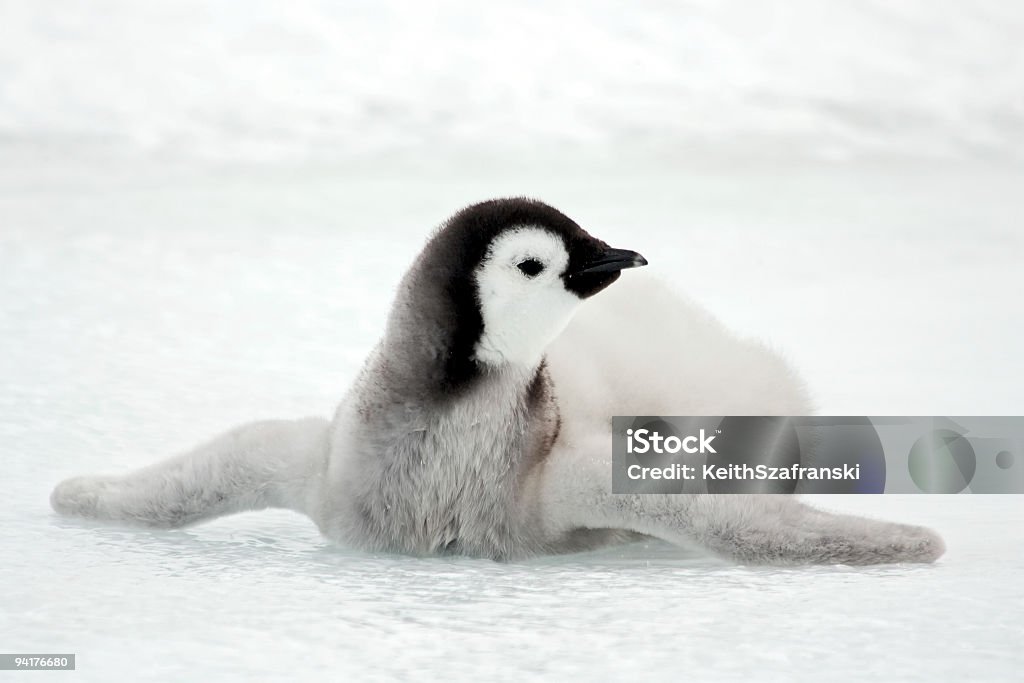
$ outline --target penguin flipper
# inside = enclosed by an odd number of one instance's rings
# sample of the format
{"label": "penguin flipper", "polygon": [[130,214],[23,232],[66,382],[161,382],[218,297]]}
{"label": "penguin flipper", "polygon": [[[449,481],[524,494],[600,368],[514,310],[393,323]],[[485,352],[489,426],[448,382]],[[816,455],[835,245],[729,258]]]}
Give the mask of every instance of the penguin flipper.
{"label": "penguin flipper", "polygon": [[62,515],[128,523],[157,528],[174,528],[241,511],[278,507],[293,509],[307,514],[315,483],[325,467],[329,441],[329,422],[317,417],[294,421],[278,420],[250,423],[232,430],[186,453],[120,476],[82,476],[65,480],[56,486],[50,498],[52,508]]}
{"label": "penguin flipper", "polygon": [[607,442],[587,451],[565,449],[552,453],[540,484],[541,506],[547,519],[548,534],[567,536],[579,528],[613,528],[654,536],[680,546],[695,547],[742,564],[793,565],[820,564],[872,565],[908,562],[932,563],[946,551],[942,538],[927,528],[827,512],[802,503],[794,495],[696,494],[611,494],[611,462],[595,455],[607,451]]}
{"label": "penguin flipper", "polygon": [[933,562],[945,552],[942,538],[928,528],[828,512],[814,508],[786,495],[692,495],[688,511],[687,533],[702,546],[713,553],[743,564],[795,565],[814,564],[875,565],[880,564]]}

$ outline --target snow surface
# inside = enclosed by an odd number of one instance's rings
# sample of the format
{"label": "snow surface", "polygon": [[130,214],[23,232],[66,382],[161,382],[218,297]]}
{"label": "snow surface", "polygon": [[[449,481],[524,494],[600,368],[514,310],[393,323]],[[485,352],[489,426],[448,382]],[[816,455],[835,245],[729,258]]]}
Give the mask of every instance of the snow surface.
{"label": "snow surface", "polygon": [[[656,270],[742,332],[771,341],[802,370],[823,414],[1023,414],[1024,106],[1024,5],[1013,2],[830,2],[524,3],[515,11],[488,4],[369,2],[93,2],[0,0],[0,454],[6,491],[0,504],[0,651],[78,653],[77,673],[31,675],[89,680],[524,680],[1016,680],[1022,667],[1024,507],[1018,495],[817,498],[824,506],[936,527],[947,539],[949,553],[935,566],[775,569],[735,567],[656,543],[506,565],[474,560],[374,556],[331,546],[302,517],[283,512],[248,513],[184,531],[152,532],[63,521],[48,510],[48,491],[66,475],[137,468],[252,418],[330,414],[382,327],[393,287],[431,228],[461,205],[494,195],[530,194],[560,207],[596,235],[647,255]],[[637,321],[636,334],[648,334],[658,321]]]}

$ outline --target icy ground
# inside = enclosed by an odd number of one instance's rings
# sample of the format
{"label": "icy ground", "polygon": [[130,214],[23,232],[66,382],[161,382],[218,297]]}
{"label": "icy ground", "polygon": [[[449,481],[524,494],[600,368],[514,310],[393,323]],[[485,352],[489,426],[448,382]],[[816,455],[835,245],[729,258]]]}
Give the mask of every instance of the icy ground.
{"label": "icy ground", "polygon": [[[0,508],[0,649],[9,652],[76,652],[79,680],[381,679],[520,680],[541,677],[582,680],[1015,680],[1024,664],[1020,646],[1024,613],[1024,506],[1018,496],[862,497],[819,501],[829,507],[930,525],[944,533],[950,551],[936,566],[789,569],[737,568],[654,543],[590,554],[502,565],[485,561],[374,556],[331,547],[304,518],[284,512],[251,513],[183,531],[153,532],[81,524],[56,518],[46,504],[51,485],[70,474],[124,470],[180,450],[243,420],[330,412],[381,327],[393,286],[433,225],[467,201],[508,193],[534,194],[560,207],[608,242],[644,252],[656,271],[699,298],[736,329],[771,340],[804,371],[823,412],[835,414],[1022,414],[1022,176],[1013,168],[919,165],[757,167],[646,171],[615,167],[567,171],[553,163],[483,172],[476,168],[386,170],[272,166],[259,169],[142,164],[110,158],[54,156],[17,145],[6,148],[0,183],[0,450],[5,491]],[[635,334],[656,334],[657,321],[637,320]]]}

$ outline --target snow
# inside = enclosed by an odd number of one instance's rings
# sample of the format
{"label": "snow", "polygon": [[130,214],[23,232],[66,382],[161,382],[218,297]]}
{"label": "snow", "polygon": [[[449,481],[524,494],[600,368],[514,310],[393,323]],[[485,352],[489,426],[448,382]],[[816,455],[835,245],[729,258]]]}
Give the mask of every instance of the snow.
{"label": "snow", "polygon": [[[375,556],[332,546],[304,518],[281,511],[241,515],[183,531],[157,533],[57,519],[46,503],[52,484],[71,474],[122,471],[180,451],[243,420],[330,413],[380,332],[395,283],[434,226],[461,205],[495,195],[530,194],[551,202],[610,243],[644,253],[655,271],[705,304],[734,329],[770,341],[803,372],[822,414],[1022,414],[1024,111],[1024,11],[1018,2],[817,2],[525,3],[521,9],[442,3],[100,2],[0,0],[0,453],[6,490],[0,509],[0,650],[78,653],[78,680],[426,679],[1015,680],[1022,666],[1024,508],[1018,496],[866,496],[816,499],[827,507],[931,526],[943,533],[950,551],[934,566],[774,569],[731,566],[653,542],[596,553],[515,563]],[[641,320],[631,333],[645,334],[658,322]]]}
{"label": "snow", "polygon": [[1021,663],[1019,555],[994,558],[993,538],[1020,543],[1020,518],[1010,519],[1004,496],[907,501],[872,498],[852,507],[934,524],[945,531],[953,549],[940,565],[853,569],[842,567],[786,570],[740,568],[688,557],[660,543],[588,555],[503,565],[479,560],[370,556],[326,547],[304,521],[285,513],[254,514],[185,532],[163,533],[100,529],[50,520],[44,511],[26,514],[19,523],[19,539],[33,545],[5,560],[9,576],[0,623],[6,649],[78,652],[77,676],[85,680],[253,680],[321,680],[327,677],[364,680],[522,680],[526,678],[749,680],[1014,680]]}
{"label": "snow", "polygon": [[[640,181],[636,176],[546,177],[539,172],[425,180],[398,174],[370,179],[332,171],[148,170],[134,162],[126,168],[78,169],[71,163],[4,178],[0,200],[0,283],[0,430],[9,491],[0,509],[5,583],[0,633],[8,652],[76,652],[82,680],[207,678],[211,680],[311,679],[333,674],[364,680],[418,678],[518,680],[537,677],[819,680],[908,679],[1009,680],[1024,662],[1019,651],[1024,513],[1018,496],[849,497],[822,501],[827,506],[932,526],[945,535],[950,551],[936,566],[775,570],[729,566],[654,543],[592,554],[501,565],[483,561],[372,556],[330,546],[303,517],[280,512],[246,514],[176,533],[88,526],[56,518],[46,506],[51,485],[72,473],[123,471],[190,446],[238,422],[261,417],[329,414],[380,329],[393,286],[432,224],[463,202],[512,188],[544,196],[577,216],[596,233],[649,254],[653,268],[694,293],[737,328],[769,338],[804,369],[825,413],[1021,413],[1019,262],[1021,238],[1008,220],[1022,208],[1008,176],[992,173],[928,176],[859,170],[681,176],[668,170]],[[967,232],[965,205],[978,208]]]}

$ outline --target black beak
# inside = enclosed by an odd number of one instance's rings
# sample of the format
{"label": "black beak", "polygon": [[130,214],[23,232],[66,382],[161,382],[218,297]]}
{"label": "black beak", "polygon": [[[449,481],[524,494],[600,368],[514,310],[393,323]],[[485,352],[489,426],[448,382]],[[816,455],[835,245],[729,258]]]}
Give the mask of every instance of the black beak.
{"label": "black beak", "polygon": [[573,273],[577,274],[622,271],[620,270],[648,265],[648,261],[640,254],[631,250],[615,249],[608,249],[595,258],[583,264],[583,267]]}

